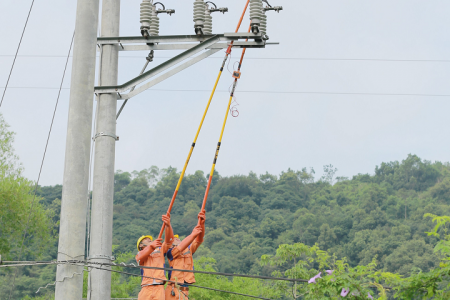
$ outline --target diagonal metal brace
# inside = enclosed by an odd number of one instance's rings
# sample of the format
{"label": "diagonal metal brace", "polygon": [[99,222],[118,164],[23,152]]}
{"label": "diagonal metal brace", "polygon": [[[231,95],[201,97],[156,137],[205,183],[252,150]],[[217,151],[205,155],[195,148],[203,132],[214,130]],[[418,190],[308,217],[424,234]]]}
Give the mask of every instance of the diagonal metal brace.
{"label": "diagonal metal brace", "polygon": [[185,62],[152,80],[139,87],[127,94],[119,94],[119,99],[129,99],[139,94],[161,82],[182,71],[188,68],[198,62],[214,54],[222,49],[211,49],[195,57],[190,60]]}
{"label": "diagonal metal brace", "polygon": [[192,48],[182,53],[150,70],[135,78],[121,85],[113,86],[98,86],[94,88],[94,93],[121,93],[128,90],[141,83],[170,68],[194,55],[210,47],[216,43],[220,41],[220,36],[216,35],[207,40]]}

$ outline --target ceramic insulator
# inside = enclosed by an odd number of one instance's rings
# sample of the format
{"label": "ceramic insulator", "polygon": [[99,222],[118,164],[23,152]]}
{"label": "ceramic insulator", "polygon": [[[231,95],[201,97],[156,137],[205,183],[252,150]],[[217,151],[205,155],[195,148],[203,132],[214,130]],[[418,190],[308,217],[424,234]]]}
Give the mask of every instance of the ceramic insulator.
{"label": "ceramic insulator", "polygon": [[250,13],[251,25],[256,24],[258,25],[259,24],[263,14],[263,4],[262,0],[250,0]]}
{"label": "ceramic insulator", "polygon": [[152,5],[150,6],[152,7],[151,16],[150,29],[149,31],[151,36],[158,36],[159,34],[159,29],[160,21],[158,16],[156,12],[156,6]]}
{"label": "ceramic insulator", "polygon": [[202,0],[195,0],[194,5],[194,18],[195,26],[203,26],[205,21],[205,2]]}
{"label": "ceramic insulator", "polygon": [[152,6],[153,6],[149,0],[143,0],[143,1],[140,5],[140,22],[142,27],[144,27],[149,28],[151,23],[152,11]]}
{"label": "ceramic insulator", "polygon": [[207,6],[205,13],[205,18],[203,32],[205,35],[209,35],[212,34],[212,16],[210,11]]}

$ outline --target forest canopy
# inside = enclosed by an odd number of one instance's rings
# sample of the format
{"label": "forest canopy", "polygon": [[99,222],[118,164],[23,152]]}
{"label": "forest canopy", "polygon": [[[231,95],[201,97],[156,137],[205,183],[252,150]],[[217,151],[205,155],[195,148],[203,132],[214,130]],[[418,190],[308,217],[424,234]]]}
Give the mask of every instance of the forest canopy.
{"label": "forest canopy", "polygon": [[[339,259],[345,258],[349,268],[369,265],[376,259],[377,269],[405,276],[433,270],[439,266],[441,257],[433,250],[439,238],[426,234],[433,226],[430,219],[424,219],[424,214],[450,215],[450,165],[446,163],[425,161],[414,155],[409,155],[404,160],[384,163],[376,167],[373,174],[359,174],[349,178],[339,177],[337,169],[330,165],[324,167],[324,176],[316,179],[314,170],[305,168],[299,171],[289,169],[278,175],[251,173],[247,175],[225,176],[215,172],[206,208],[207,213],[205,242],[193,257],[200,263],[199,267],[229,273],[270,275],[281,268],[269,263],[262,263],[261,257],[273,256],[282,245],[303,245],[309,249],[320,249]],[[115,175],[114,220],[113,242],[116,256],[128,257],[130,263],[135,252],[137,238],[145,234],[158,234],[161,224],[161,215],[166,212],[179,176],[178,170],[171,167],[162,170],[154,166],[147,169],[131,172],[117,171]],[[183,237],[190,233],[195,225],[209,175],[198,171],[185,177],[172,212],[172,223],[175,233]],[[40,187],[38,195],[43,198],[42,204],[56,213],[52,221],[57,225],[62,186]],[[43,275],[32,267],[33,272],[23,272],[18,278],[19,283],[33,277],[38,278],[40,283],[44,282]],[[32,295],[34,284],[19,288],[18,295]],[[47,257],[56,258],[56,241],[49,246]],[[5,292],[7,279],[0,276],[0,293]],[[131,284],[126,295],[132,296],[140,289]],[[216,285],[220,283],[202,277],[204,281]],[[48,268],[44,277],[48,278],[52,271]],[[236,285],[253,285],[236,281]],[[129,282],[122,278],[118,282]]]}

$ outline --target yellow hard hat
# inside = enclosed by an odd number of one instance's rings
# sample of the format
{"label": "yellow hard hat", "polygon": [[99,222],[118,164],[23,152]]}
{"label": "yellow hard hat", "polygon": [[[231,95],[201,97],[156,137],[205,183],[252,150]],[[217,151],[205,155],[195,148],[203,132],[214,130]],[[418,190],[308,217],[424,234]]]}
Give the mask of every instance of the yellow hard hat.
{"label": "yellow hard hat", "polygon": [[139,247],[139,246],[143,239],[148,238],[152,241],[153,241],[153,237],[149,235],[146,235],[142,236],[138,239],[137,244],[137,249],[140,250]]}
{"label": "yellow hard hat", "polygon": [[179,235],[174,235],[174,238],[179,238]]}

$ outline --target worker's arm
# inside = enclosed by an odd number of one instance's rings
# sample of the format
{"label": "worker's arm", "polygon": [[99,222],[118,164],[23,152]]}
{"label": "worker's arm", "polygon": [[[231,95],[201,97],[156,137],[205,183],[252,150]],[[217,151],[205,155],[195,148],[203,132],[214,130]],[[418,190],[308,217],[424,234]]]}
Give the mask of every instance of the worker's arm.
{"label": "worker's arm", "polygon": [[198,225],[200,225],[202,230],[202,231],[196,238],[192,244],[190,249],[193,255],[203,242],[204,241],[205,229],[205,218],[206,220],[205,214],[205,210],[203,210],[199,213],[198,218]]}
{"label": "worker's arm", "polygon": [[170,214],[168,213],[167,215],[163,215],[162,218],[163,221],[165,226],[165,240],[162,246],[162,252],[165,253],[169,250],[172,245],[173,241],[173,230],[171,226],[170,219]]}
{"label": "worker's arm", "polygon": [[194,229],[192,233],[188,236],[176,247],[172,248],[170,255],[168,255],[169,260],[172,260],[180,255],[189,245],[193,243],[194,239],[200,234],[202,230],[201,225],[197,225]]}
{"label": "worker's arm", "polygon": [[139,251],[135,258],[136,258],[136,261],[139,262],[140,265],[142,265],[141,261],[143,262],[155,249],[162,246],[162,242],[161,244],[162,239],[157,239],[151,243],[146,247],[143,250]]}

